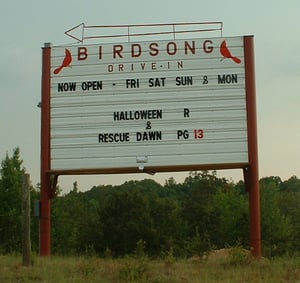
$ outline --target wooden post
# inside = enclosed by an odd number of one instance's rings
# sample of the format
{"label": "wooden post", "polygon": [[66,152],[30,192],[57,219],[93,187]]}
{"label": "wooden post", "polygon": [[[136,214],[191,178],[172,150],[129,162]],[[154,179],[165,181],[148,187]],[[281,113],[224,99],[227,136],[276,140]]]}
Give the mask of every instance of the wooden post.
{"label": "wooden post", "polygon": [[40,202],[41,206],[40,225],[40,256],[50,256],[51,248],[51,207],[50,190],[51,184],[49,176],[47,173],[50,169],[50,95],[51,81],[50,77],[51,61],[50,59],[51,55],[51,43],[45,43],[42,57],[43,61],[42,70],[42,90],[41,113],[41,195]]}
{"label": "wooden post", "polygon": [[31,264],[31,235],[30,237],[31,232],[30,227],[31,223],[30,214],[30,189],[29,178],[30,180],[29,174],[25,174],[23,175],[22,186],[22,190],[23,194],[22,203],[23,225],[23,234],[22,238],[23,248],[23,266],[30,266]]}
{"label": "wooden post", "polygon": [[258,155],[257,132],[256,98],[255,79],[254,56],[254,40],[253,36],[244,36],[245,60],[246,86],[247,108],[248,143],[249,167],[244,169],[245,182],[249,196],[250,222],[250,243],[252,250],[252,254],[259,259],[261,256],[261,222],[260,199],[258,164]]}

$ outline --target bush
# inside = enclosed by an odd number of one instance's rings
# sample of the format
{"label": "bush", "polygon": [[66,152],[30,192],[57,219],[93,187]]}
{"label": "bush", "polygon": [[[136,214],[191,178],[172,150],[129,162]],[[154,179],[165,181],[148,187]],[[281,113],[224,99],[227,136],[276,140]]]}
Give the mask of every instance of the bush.
{"label": "bush", "polygon": [[247,264],[251,261],[252,257],[251,252],[245,249],[240,246],[234,246],[236,247],[231,247],[228,252],[228,254],[229,264],[234,265],[240,265]]}

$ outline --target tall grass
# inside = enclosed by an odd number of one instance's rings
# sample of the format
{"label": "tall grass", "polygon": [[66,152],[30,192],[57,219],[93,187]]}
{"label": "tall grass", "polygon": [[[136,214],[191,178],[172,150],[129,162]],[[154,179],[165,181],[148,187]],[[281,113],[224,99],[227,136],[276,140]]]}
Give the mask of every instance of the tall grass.
{"label": "tall grass", "polygon": [[237,257],[237,250],[232,254],[228,253],[224,256],[213,256],[205,259],[195,258],[189,260],[175,259],[170,261],[168,257],[158,260],[151,260],[146,257],[130,257],[119,259],[104,259],[93,257],[55,257],[43,258],[36,256],[33,259],[33,265],[30,267],[22,267],[22,257],[17,255],[4,256],[0,256],[0,283],[18,282],[23,283],[32,282],[55,283],[74,283],[85,282],[110,283],[137,282],[141,283],[145,282],[158,283],[184,283],[189,282],[196,283],[200,282],[209,283],[215,282],[230,283],[253,282],[274,283],[283,283],[288,282],[293,283],[300,282],[300,257],[294,257],[278,258],[270,260],[263,259],[259,260],[247,258],[247,260],[239,254]]}

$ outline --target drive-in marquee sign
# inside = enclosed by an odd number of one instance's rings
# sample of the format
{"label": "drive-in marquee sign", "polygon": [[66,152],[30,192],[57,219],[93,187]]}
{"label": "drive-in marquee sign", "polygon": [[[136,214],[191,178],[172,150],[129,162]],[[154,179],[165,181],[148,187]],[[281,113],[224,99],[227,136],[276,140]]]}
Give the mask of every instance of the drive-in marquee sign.
{"label": "drive-in marquee sign", "polygon": [[71,46],[55,46],[51,48],[50,126],[50,170],[59,172],[87,170],[101,172],[135,172],[149,168],[154,172],[163,171],[194,169],[212,165],[232,168],[245,166],[248,162],[247,118],[246,107],[244,37],[233,37],[156,41],[113,44],[102,44]]}
{"label": "drive-in marquee sign", "polygon": [[[261,257],[260,198],[259,188],[254,53],[254,36],[224,37],[219,37],[183,39],[176,37],[182,34],[181,28],[187,24],[171,24],[172,30],[179,28],[178,34],[174,33],[172,39],[165,40],[131,41],[132,37],[145,35],[144,31],[130,36],[129,29],[148,28],[149,25],[121,26],[115,27],[128,30],[128,34],[96,36],[86,36],[85,29],[102,28],[102,26],[88,26],[81,24],[65,33],[82,43],[80,45],[54,46],[47,44],[43,47],[41,121],[41,188],[40,251],[41,255],[50,255],[51,245],[51,208],[50,201],[55,195],[58,175],[75,174],[121,173],[145,172],[150,173],[172,171],[243,168],[245,187],[249,194],[250,226],[250,245],[254,256]],[[117,38],[127,36],[128,42],[105,43],[84,45],[84,39]],[[81,38],[70,34],[78,27],[82,29]],[[168,31],[158,31],[147,35],[168,35]],[[162,28],[165,25],[157,24],[149,27]],[[221,30],[223,24],[219,27],[207,30]]]}

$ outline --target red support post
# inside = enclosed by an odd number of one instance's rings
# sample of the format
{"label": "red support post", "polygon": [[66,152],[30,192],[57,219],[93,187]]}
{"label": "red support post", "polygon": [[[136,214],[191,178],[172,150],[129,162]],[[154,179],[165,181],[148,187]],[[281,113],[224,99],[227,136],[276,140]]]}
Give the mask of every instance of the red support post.
{"label": "red support post", "polygon": [[41,194],[40,201],[41,205],[40,220],[40,256],[49,256],[51,252],[51,202],[49,193],[51,188],[50,178],[48,173],[50,169],[50,93],[51,81],[50,77],[51,63],[51,43],[46,43],[42,51],[42,90],[41,113]]}
{"label": "red support post", "polygon": [[246,84],[247,117],[248,137],[248,145],[249,167],[245,168],[244,172],[245,174],[245,182],[246,188],[249,193],[250,225],[250,243],[253,255],[258,258],[261,257],[261,222],[260,199],[258,164],[258,156],[257,133],[256,98],[255,77],[254,54],[254,40],[253,36],[245,36],[244,39],[245,64]]}

